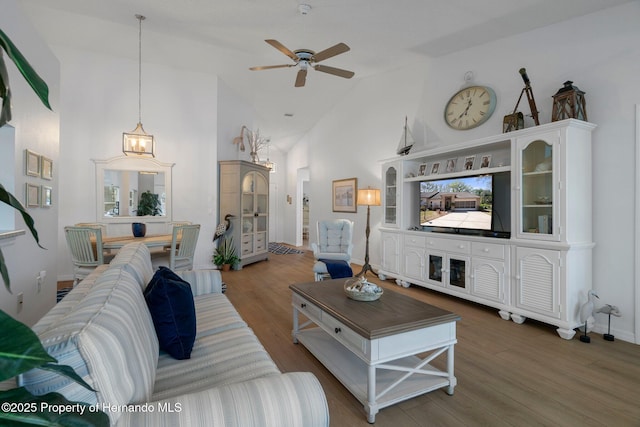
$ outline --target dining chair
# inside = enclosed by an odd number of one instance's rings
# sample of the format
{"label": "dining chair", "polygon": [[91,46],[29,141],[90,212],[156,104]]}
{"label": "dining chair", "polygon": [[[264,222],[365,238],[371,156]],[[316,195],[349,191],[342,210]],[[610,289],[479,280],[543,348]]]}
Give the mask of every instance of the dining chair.
{"label": "dining chair", "polygon": [[173,226],[171,247],[161,255],[152,257],[152,261],[154,269],[162,265],[168,266],[172,270],[188,270],[193,268],[195,251],[200,229],[200,224],[188,224],[184,225],[177,225]]}
{"label": "dining chair", "polygon": [[90,274],[98,266],[104,264],[105,260],[102,238],[102,229],[98,227],[65,226],[64,230],[68,246],[70,250],[74,269],[73,286]]}
{"label": "dining chair", "polygon": [[168,232],[171,233],[173,232],[173,228],[176,226],[187,225],[192,225],[192,222],[188,221],[173,221],[168,223],[169,228]]}
{"label": "dining chair", "polygon": [[314,276],[316,281],[331,278],[326,264],[322,260],[344,261],[348,265],[350,261],[353,247],[352,240],[354,222],[346,219],[334,219],[336,220],[317,221],[317,243],[311,243],[315,261],[313,268]]}
{"label": "dining chair", "polygon": [[87,222],[85,223],[76,223],[75,226],[78,227],[85,227],[100,228],[102,233],[103,238],[107,233],[107,231],[106,224],[102,223],[94,222]]}

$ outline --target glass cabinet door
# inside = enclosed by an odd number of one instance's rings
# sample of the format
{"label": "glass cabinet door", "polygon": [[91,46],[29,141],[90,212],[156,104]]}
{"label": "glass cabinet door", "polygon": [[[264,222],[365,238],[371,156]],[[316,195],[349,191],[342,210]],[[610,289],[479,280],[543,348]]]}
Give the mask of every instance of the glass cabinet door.
{"label": "glass cabinet door", "polygon": [[243,237],[243,255],[254,252],[266,250],[266,233],[268,229],[268,183],[266,178],[261,174],[257,172],[251,171],[244,176],[242,182],[242,234],[247,237]]}
{"label": "glass cabinet door", "polygon": [[558,202],[555,183],[556,165],[557,161],[554,149],[553,139],[548,140],[538,139],[532,141],[522,147],[520,153],[521,157],[520,162],[521,168],[520,175],[520,215],[519,234],[527,238],[542,239],[552,239],[555,235],[554,231],[557,227],[554,221],[555,206]]}
{"label": "glass cabinet door", "polygon": [[443,270],[443,255],[429,254],[428,261],[428,279],[439,284],[443,284],[443,278],[442,274]]}
{"label": "glass cabinet door", "polygon": [[385,225],[397,226],[397,171],[395,167],[392,166],[387,168],[384,175],[385,181],[385,190],[384,201],[385,205],[384,210],[384,219]]}

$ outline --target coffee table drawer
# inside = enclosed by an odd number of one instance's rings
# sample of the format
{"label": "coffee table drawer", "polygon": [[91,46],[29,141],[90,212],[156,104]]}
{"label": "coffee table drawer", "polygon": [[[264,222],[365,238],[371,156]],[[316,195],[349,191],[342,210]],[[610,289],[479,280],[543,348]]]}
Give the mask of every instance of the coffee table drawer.
{"label": "coffee table drawer", "polygon": [[368,353],[367,340],[336,319],[324,312],[322,314],[322,324],[328,328],[333,338],[340,342],[354,352],[365,357]]}
{"label": "coffee table drawer", "polygon": [[297,309],[304,314],[309,318],[317,322],[322,318],[321,314],[322,312],[320,308],[309,302],[304,298],[296,294],[293,294],[292,305]]}

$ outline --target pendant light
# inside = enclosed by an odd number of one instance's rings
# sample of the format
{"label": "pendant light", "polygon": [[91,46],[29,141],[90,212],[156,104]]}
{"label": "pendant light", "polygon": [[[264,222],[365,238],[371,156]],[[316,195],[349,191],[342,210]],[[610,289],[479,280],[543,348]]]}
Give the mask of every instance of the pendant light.
{"label": "pendant light", "polygon": [[142,22],[147,17],[137,14],[135,16],[139,23],[139,41],[138,45],[139,49],[139,59],[138,63],[139,67],[138,80],[138,110],[139,114],[137,126],[133,131],[127,132],[123,132],[123,146],[122,150],[125,155],[138,155],[155,157],[155,144],[153,135],[148,134],[144,131],[141,119],[141,46]]}

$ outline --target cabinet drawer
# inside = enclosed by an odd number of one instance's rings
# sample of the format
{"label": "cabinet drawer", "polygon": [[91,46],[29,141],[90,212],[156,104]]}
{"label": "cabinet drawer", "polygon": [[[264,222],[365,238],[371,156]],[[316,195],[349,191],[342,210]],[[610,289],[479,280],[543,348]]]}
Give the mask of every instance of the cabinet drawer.
{"label": "cabinet drawer", "polygon": [[469,254],[470,252],[470,242],[466,241],[450,239],[442,239],[438,238],[428,237],[427,240],[427,249],[436,249],[442,251],[458,253]]}
{"label": "cabinet drawer", "polygon": [[363,356],[367,355],[367,340],[346,326],[336,319],[326,313],[322,312],[322,324],[329,328],[330,332],[329,332],[333,337],[344,345],[348,347],[353,351]]}
{"label": "cabinet drawer", "polygon": [[503,260],[505,257],[505,246],[500,244],[489,243],[473,242],[471,247],[472,255],[475,256],[490,258],[499,259]]}
{"label": "cabinet drawer", "polygon": [[309,302],[304,298],[297,294],[293,294],[292,305],[309,318],[318,323],[321,318],[321,312],[320,308]]}
{"label": "cabinet drawer", "polygon": [[404,238],[404,242],[405,246],[413,246],[423,248],[425,248],[426,240],[425,236],[405,235]]}

